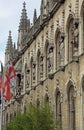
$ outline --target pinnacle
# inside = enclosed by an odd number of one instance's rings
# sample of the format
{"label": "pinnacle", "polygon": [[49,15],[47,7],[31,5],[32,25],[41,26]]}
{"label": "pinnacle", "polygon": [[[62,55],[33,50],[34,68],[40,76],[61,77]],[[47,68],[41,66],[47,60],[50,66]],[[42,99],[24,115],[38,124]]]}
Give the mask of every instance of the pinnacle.
{"label": "pinnacle", "polygon": [[11,30],[9,30],[9,36],[11,36]]}
{"label": "pinnacle", "polygon": [[20,22],[19,29],[20,31],[21,29],[25,30],[27,25],[27,16],[26,9],[26,5],[25,0],[23,4],[23,9],[22,10]]}
{"label": "pinnacle", "polygon": [[26,4],[24,0],[23,7],[25,9]]}

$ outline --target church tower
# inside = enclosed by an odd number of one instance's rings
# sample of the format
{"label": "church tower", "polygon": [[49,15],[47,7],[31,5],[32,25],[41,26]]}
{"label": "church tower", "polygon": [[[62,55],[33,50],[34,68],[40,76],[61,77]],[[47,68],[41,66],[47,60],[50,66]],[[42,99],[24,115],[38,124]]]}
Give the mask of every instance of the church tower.
{"label": "church tower", "polygon": [[9,34],[7,44],[5,52],[5,63],[6,65],[11,58],[12,58],[13,54],[13,47],[12,40],[11,31],[9,31]]}
{"label": "church tower", "polygon": [[22,42],[23,39],[26,35],[30,27],[30,22],[28,18],[27,17],[26,8],[26,4],[24,1],[23,5],[23,9],[22,10],[20,22],[18,32],[18,40],[17,47],[18,51],[21,51],[23,46],[21,42]]}

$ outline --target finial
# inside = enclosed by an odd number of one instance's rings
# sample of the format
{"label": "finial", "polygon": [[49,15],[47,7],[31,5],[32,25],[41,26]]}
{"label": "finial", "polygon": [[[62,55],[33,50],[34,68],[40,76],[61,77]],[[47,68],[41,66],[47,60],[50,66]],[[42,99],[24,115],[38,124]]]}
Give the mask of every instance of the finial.
{"label": "finial", "polygon": [[11,36],[11,30],[9,30],[9,36]]}
{"label": "finial", "polygon": [[24,0],[23,7],[24,7],[24,9],[26,4]]}

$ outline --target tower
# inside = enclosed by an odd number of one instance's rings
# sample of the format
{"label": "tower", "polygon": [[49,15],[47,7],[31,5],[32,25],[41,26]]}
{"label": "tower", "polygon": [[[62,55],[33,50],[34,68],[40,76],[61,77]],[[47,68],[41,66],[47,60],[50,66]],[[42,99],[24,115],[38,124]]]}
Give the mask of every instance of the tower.
{"label": "tower", "polygon": [[20,22],[18,32],[18,39],[17,48],[19,52],[21,50],[23,45],[22,46],[22,42],[21,44],[23,38],[26,36],[27,32],[28,31],[30,26],[30,22],[27,17],[26,8],[26,3],[24,1],[23,5],[23,9],[22,10]]}

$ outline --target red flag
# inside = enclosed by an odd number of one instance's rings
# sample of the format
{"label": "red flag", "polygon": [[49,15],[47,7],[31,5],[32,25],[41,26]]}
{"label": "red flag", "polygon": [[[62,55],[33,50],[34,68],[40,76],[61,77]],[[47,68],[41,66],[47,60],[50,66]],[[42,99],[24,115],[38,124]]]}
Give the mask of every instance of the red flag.
{"label": "red flag", "polygon": [[8,63],[7,68],[7,74],[9,78],[10,79],[14,78],[16,75],[14,68],[13,63]]}
{"label": "red flag", "polygon": [[6,100],[10,100],[12,96],[10,89],[11,86],[13,86],[12,82],[11,82],[14,78],[16,75],[14,68],[12,63],[8,63],[6,70],[6,75],[4,77],[4,84],[3,93]]}
{"label": "red flag", "polygon": [[12,96],[11,92],[10,91],[10,87],[9,82],[6,75],[4,77],[4,83],[3,94],[6,100],[10,100]]}

